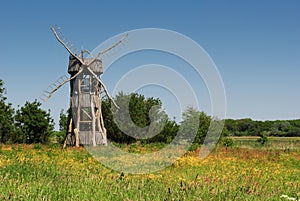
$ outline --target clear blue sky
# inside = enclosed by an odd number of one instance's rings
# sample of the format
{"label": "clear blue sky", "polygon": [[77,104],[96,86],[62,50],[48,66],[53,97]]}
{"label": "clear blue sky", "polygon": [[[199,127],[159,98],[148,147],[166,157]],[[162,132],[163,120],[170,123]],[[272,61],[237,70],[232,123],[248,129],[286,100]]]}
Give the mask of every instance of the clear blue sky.
{"label": "clear blue sky", "polygon": [[[66,74],[68,54],[57,42],[49,29],[50,25],[59,24],[63,29],[63,33],[79,48],[83,47],[91,50],[107,39],[117,34],[134,29],[150,27],[168,29],[181,33],[191,38],[203,47],[215,62],[223,79],[227,98],[227,117],[231,118],[276,119],[291,119],[300,118],[300,10],[300,1],[222,1],[218,3],[214,1],[173,1],[169,0],[161,1],[157,0],[151,1],[59,1],[0,1],[0,23],[1,27],[0,48],[0,79],[4,80],[9,100],[16,107],[24,104],[26,100],[32,101],[38,98],[43,90],[60,76]],[[54,95],[47,103],[43,103],[44,108],[51,109],[53,116],[57,121],[60,109],[68,107],[68,84]]]}

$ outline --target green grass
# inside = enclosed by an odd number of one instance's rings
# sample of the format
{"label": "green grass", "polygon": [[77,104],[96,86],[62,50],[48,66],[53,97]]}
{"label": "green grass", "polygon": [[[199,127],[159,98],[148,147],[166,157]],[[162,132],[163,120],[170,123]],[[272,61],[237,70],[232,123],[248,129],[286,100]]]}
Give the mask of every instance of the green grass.
{"label": "green grass", "polygon": [[[300,196],[300,152],[295,150],[287,152],[282,150],[247,149],[239,148],[218,148],[204,160],[200,160],[197,154],[199,150],[187,154],[168,168],[151,174],[137,175],[131,175],[122,173],[106,168],[97,161],[83,148],[76,149],[72,148],[62,149],[54,147],[19,145],[1,145],[0,156],[0,200],[152,200],[274,200],[284,200],[279,197],[283,194],[296,198]],[[148,145],[143,147],[134,147],[136,153],[146,153],[150,150],[156,149]],[[131,150],[127,146],[123,149]]]}
{"label": "green grass", "polygon": [[300,148],[300,137],[270,137],[268,138],[269,140],[266,144],[262,146],[257,140],[259,137],[253,136],[244,136],[242,137],[232,137],[232,138],[234,141],[234,145],[238,147],[245,148],[256,148],[271,149],[290,150],[299,150]]}

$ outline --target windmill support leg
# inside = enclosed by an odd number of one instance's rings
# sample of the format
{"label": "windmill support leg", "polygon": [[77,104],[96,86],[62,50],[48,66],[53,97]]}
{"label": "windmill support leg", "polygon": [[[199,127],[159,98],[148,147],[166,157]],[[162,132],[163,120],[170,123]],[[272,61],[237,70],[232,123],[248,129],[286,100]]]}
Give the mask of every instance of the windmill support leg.
{"label": "windmill support leg", "polygon": [[80,100],[81,94],[81,79],[79,79],[78,82],[78,96],[77,109],[77,113],[76,128],[74,129],[75,141],[75,146],[78,147],[79,147],[79,137],[80,127],[81,111],[81,107],[80,103],[81,104]]}
{"label": "windmill support leg", "polygon": [[104,127],[104,123],[103,118],[101,113],[101,125],[103,133],[103,141],[104,145],[107,145],[107,139],[106,128]]}
{"label": "windmill support leg", "polygon": [[67,144],[67,142],[69,139],[70,137],[71,139],[70,133],[72,133],[72,126],[73,120],[71,117],[70,119],[68,127],[68,130],[64,141],[63,148],[65,148]]}
{"label": "windmill support leg", "polygon": [[77,128],[74,129],[75,141],[75,146],[78,147],[79,147],[79,129]]}
{"label": "windmill support leg", "polygon": [[[97,118],[97,125],[100,132],[102,136],[102,143],[105,145],[107,145],[107,139],[106,130],[104,126],[104,123],[102,113],[101,94],[100,92],[99,95],[96,99],[96,104],[97,110],[96,114]],[[101,88],[98,90],[101,91]]]}
{"label": "windmill support leg", "polygon": [[95,146],[96,146],[96,127],[95,123],[96,123],[95,119],[96,119],[95,113],[94,98],[91,98],[91,105],[92,121],[92,145]]}
{"label": "windmill support leg", "polygon": [[68,136],[68,134],[67,134],[64,141],[63,148],[65,148],[67,144]]}
{"label": "windmill support leg", "polygon": [[105,145],[107,145],[107,141],[106,130],[104,126],[104,122],[103,124],[102,119],[103,121],[102,116],[101,113],[97,114],[97,126],[99,130],[100,134],[101,132],[102,138],[102,143]]}
{"label": "windmill support leg", "polygon": [[106,145],[107,145],[107,141],[106,128],[104,127],[104,123],[102,113],[100,109],[99,122],[102,132],[103,140],[103,144]]}

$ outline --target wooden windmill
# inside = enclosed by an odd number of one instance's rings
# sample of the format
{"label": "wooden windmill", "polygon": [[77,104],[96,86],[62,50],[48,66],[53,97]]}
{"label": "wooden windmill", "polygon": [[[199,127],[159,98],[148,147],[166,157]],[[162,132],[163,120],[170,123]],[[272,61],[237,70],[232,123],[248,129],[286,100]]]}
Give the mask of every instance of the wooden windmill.
{"label": "wooden windmill", "polygon": [[[72,144],[77,147],[81,144],[91,144],[95,146],[98,144],[107,144],[107,138],[101,108],[102,93],[104,93],[112,102],[118,109],[118,107],[110,95],[104,83],[101,81],[100,76],[103,72],[102,62],[100,56],[121,44],[128,35],[127,34],[119,41],[110,47],[99,52],[94,58],[88,50],[81,50],[79,57],[74,51],[69,43],[65,41],[65,39],[59,31],[58,33],[58,28],[50,27],[57,40],[66,48],[66,50],[70,53],[68,71],[71,77],[64,76],[59,79],[51,85],[50,85],[41,98],[46,102],[53,94],[56,91],[66,83],[70,81],[70,106],[68,118],[68,132],[64,143],[64,147],[68,144]],[[84,57],[85,53],[89,55],[89,59]]]}

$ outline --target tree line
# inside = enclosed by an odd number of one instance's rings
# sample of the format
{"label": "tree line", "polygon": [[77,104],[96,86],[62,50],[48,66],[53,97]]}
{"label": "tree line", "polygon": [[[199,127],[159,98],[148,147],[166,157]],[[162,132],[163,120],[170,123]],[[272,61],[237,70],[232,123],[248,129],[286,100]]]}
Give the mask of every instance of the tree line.
{"label": "tree line", "polygon": [[263,133],[269,136],[286,137],[299,137],[300,135],[300,119],[290,120],[259,121],[253,120],[249,118],[244,118],[246,119],[236,119],[238,120],[230,119],[226,119],[225,122],[225,128],[224,132],[227,132],[227,135],[236,136],[259,136],[263,134]]}
{"label": "tree line", "polygon": [[[179,124],[175,120],[170,119],[163,109],[161,99],[150,97],[135,93],[125,94],[121,92],[114,98],[120,109],[115,109],[107,98],[102,101],[102,110],[108,139],[118,143],[133,143],[139,141],[142,143],[166,143],[183,141],[190,142],[192,140],[195,145],[203,143],[210,126],[213,121],[216,126],[223,121],[208,115],[191,107],[187,108],[182,115],[182,120]],[[50,143],[62,143],[67,131],[68,112],[63,110],[60,112],[59,131],[54,131],[54,121],[50,114],[50,110],[48,111],[41,109],[41,103],[36,100],[32,102],[27,101],[24,106],[14,109],[7,99],[3,81],[0,79],[0,143],[41,143],[45,144]],[[250,119],[226,119],[221,137],[232,136],[259,136],[263,134],[270,136],[300,136],[300,120],[255,121]],[[215,139],[213,134],[210,139],[206,139],[206,144]],[[210,128],[214,133],[214,128]],[[194,136],[189,135],[194,134]]]}

